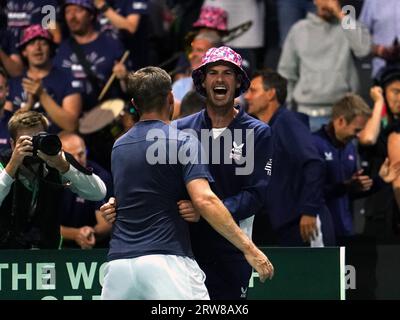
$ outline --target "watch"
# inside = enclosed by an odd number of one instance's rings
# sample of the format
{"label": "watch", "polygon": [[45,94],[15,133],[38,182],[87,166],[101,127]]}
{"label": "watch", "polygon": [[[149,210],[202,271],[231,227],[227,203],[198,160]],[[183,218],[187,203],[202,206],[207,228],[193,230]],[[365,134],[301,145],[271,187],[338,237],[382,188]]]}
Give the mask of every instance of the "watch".
{"label": "watch", "polygon": [[103,3],[105,4],[97,10],[101,12],[101,13],[105,13],[110,7],[107,3]]}

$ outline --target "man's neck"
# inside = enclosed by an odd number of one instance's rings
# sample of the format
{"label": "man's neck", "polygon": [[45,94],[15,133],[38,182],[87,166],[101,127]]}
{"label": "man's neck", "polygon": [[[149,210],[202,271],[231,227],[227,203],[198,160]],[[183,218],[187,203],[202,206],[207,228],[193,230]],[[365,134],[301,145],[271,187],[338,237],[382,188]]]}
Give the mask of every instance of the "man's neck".
{"label": "man's neck", "polygon": [[267,106],[263,111],[263,112],[258,115],[257,116],[259,120],[265,123],[269,123],[272,118],[276,112],[278,110],[279,106],[278,102],[274,101],[271,101]]}
{"label": "man's neck", "polygon": [[223,128],[228,127],[231,122],[235,118],[239,111],[232,105],[224,107],[217,107],[217,108],[207,105],[207,113],[211,120],[212,126],[212,128]]}
{"label": "man's neck", "polygon": [[149,112],[147,113],[143,113],[140,117],[140,121],[157,120],[164,122],[168,124],[170,123],[170,118],[168,114],[167,113],[153,112]]}
{"label": "man's neck", "polygon": [[99,33],[95,31],[95,30],[91,28],[86,33],[81,35],[75,34],[73,34],[74,39],[75,39],[78,44],[86,44],[91,42],[97,39]]}
{"label": "man's neck", "polygon": [[334,145],[335,146],[339,148],[343,148],[347,145],[346,144],[337,139],[337,138],[334,126],[332,122],[331,122],[325,126],[325,130],[327,134],[330,138],[332,142]]}
{"label": "man's neck", "polygon": [[51,63],[49,61],[46,65],[38,67],[36,66],[29,66],[29,68],[27,72],[28,77],[35,80],[43,79],[45,77],[49,74],[52,67]]}

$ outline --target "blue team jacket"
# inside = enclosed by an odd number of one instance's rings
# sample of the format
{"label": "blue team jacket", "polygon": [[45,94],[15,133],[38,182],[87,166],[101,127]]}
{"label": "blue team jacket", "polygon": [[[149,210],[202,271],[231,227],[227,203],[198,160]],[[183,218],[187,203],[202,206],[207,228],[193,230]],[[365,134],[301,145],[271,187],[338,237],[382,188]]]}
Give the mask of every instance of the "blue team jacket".
{"label": "blue team jacket", "polygon": [[356,149],[353,143],[349,143],[344,146],[340,146],[334,142],[325,129],[324,125],[322,128],[313,134],[314,141],[317,148],[325,163],[325,183],[324,192],[327,205],[331,213],[335,230],[336,237],[349,236],[353,234],[353,224],[352,211],[350,205],[350,197],[344,185],[344,181],[350,179],[357,170],[357,160]]}
{"label": "blue team jacket", "polygon": [[269,122],[272,132],[274,154],[273,158],[274,168],[268,192],[266,194],[266,211],[270,219],[273,230],[283,229],[294,223],[298,223],[302,214],[314,216],[320,213],[324,206],[323,191],[323,175],[324,171],[323,162],[313,142],[312,136],[309,129],[296,113],[288,110],[284,107],[280,107]]}
{"label": "blue team jacket", "polygon": [[[272,171],[272,151],[271,130],[268,125],[248,115],[243,108],[238,107],[239,112],[227,128],[226,132],[232,134],[232,141],[222,135],[216,139],[211,138],[206,139],[201,137],[212,129],[211,121],[205,110],[175,121],[175,125],[181,130],[192,129],[193,133],[197,135],[208,155],[210,171],[215,181],[211,186],[213,190],[222,201],[237,222],[258,213],[263,207]],[[191,236],[193,250],[197,260],[205,262],[230,259],[235,260],[244,258],[242,253],[210,227],[202,218],[198,223],[191,224]],[[254,167],[250,175],[238,175],[236,169],[247,167],[243,164],[237,164],[244,158],[250,159],[252,156]],[[224,163],[224,158],[233,160],[231,164]]]}

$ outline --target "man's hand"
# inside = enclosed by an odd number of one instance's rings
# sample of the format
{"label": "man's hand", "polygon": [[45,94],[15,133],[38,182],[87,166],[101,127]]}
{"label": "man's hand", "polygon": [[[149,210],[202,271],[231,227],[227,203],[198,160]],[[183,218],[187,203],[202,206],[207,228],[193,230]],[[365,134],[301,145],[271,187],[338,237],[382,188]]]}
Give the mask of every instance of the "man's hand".
{"label": "man's hand", "polygon": [[12,153],[11,158],[5,169],[8,175],[9,175],[13,178],[14,178],[17,171],[26,156],[33,156],[32,149],[33,151],[32,141],[32,137],[23,135],[18,138],[15,144],[15,147]]}
{"label": "man's hand", "polygon": [[100,210],[102,216],[108,223],[112,223],[115,221],[116,217],[116,200],[114,197],[110,197],[110,198],[108,201],[108,202],[101,206],[99,210]]}
{"label": "man's hand", "polygon": [[24,90],[28,95],[30,94],[38,98],[39,98],[43,91],[42,81],[40,80],[34,80],[27,78],[23,78],[22,82],[22,86]]}
{"label": "man's hand", "polygon": [[367,191],[371,188],[373,184],[373,181],[369,176],[361,174],[363,173],[363,169],[360,169],[360,170],[353,174],[353,176],[348,180],[344,182],[345,186],[347,187],[350,192],[363,192]]}
{"label": "man's hand", "polygon": [[342,11],[342,9],[338,0],[328,0],[325,4],[325,8],[331,12],[337,19],[341,20],[345,15]]}
{"label": "man's hand", "polygon": [[116,61],[113,68],[113,73],[115,73],[117,79],[121,80],[125,80],[127,78],[128,72],[126,66],[122,63],[118,61]]}
{"label": "man's hand", "polygon": [[95,231],[92,227],[88,226],[85,226],[80,228],[76,238],[75,241],[81,248],[82,249],[92,249],[94,246],[96,242],[95,237]]}
{"label": "man's hand", "polygon": [[383,90],[380,86],[373,86],[370,90],[370,95],[374,103],[379,102],[384,103]]}
{"label": "man's hand", "polygon": [[32,138],[29,136],[20,136],[17,141],[11,157],[10,161],[18,167],[22,164],[23,161],[26,156],[33,156],[32,150],[33,152]]}
{"label": "man's hand", "polygon": [[107,2],[104,0],[94,0],[93,3],[96,8],[99,9]]}
{"label": "man's hand", "polygon": [[379,171],[379,175],[385,183],[392,183],[400,174],[400,162],[395,163],[393,164],[392,165],[387,157],[384,162],[381,166]]}
{"label": "man's hand", "polygon": [[65,158],[63,151],[60,151],[57,155],[53,156],[48,155],[44,153],[40,150],[38,150],[37,153],[38,157],[45,161],[47,165],[51,167],[56,169],[62,174],[66,173],[69,169],[70,164],[69,163]]}
{"label": "man's hand", "polygon": [[181,216],[185,221],[190,222],[198,222],[200,218],[200,215],[193,206],[192,202],[189,200],[182,200],[177,203],[178,205],[179,212]]}
{"label": "man's hand", "polygon": [[302,238],[304,242],[310,242],[310,241],[315,239],[316,236],[318,236],[318,233],[316,221],[316,217],[304,214],[301,216],[300,223],[300,233]]}
{"label": "man's hand", "polygon": [[262,283],[267,279],[272,279],[272,278],[274,274],[274,267],[265,254],[254,245],[250,251],[249,253],[244,253],[246,259],[249,264],[258,272],[260,279]]}

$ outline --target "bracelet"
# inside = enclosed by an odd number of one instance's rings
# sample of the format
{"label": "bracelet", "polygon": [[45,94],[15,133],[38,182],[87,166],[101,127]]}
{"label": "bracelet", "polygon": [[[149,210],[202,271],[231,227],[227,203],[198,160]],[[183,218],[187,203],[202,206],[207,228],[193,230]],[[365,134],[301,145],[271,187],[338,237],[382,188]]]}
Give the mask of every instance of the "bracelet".
{"label": "bracelet", "polygon": [[99,11],[104,14],[110,7],[106,2],[103,6],[98,9],[98,11]]}

